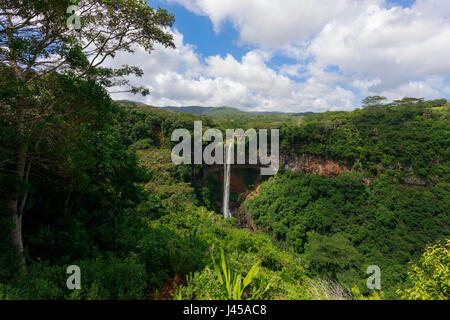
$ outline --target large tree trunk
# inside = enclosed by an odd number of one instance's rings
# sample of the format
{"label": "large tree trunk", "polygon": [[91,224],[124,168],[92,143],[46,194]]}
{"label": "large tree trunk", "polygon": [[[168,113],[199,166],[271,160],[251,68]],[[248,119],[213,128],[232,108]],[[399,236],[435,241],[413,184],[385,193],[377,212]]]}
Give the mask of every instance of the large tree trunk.
{"label": "large tree trunk", "polygon": [[26,267],[26,263],[24,255],[24,250],[22,236],[22,217],[18,213],[18,200],[8,200],[8,210],[11,212],[12,216],[13,227],[11,231],[11,245],[16,248],[20,257],[22,268],[25,269]]}
{"label": "large tree trunk", "polygon": [[[26,271],[26,265],[22,235],[22,216],[21,211],[19,208],[19,195],[16,191],[7,202],[7,208],[11,216],[13,225],[11,232],[11,245],[17,249],[21,261],[22,269]],[[17,133],[19,138],[17,152],[17,158],[15,174],[19,182],[25,178],[25,171],[27,159],[27,148],[26,143],[24,140],[24,113],[25,111],[23,106],[19,106],[17,114]]]}

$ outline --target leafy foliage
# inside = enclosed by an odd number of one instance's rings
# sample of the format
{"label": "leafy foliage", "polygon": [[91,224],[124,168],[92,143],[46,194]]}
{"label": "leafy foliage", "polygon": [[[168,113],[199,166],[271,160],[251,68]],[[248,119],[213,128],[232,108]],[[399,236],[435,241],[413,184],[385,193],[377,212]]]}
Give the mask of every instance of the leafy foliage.
{"label": "leafy foliage", "polygon": [[[244,291],[251,282],[254,277],[258,272],[258,262],[252,267],[244,278],[240,274],[231,272],[227,265],[223,250],[220,250],[221,254],[220,267],[216,263],[213,257],[211,257],[214,267],[215,273],[219,281],[222,286],[224,294],[224,300],[241,300],[244,293]],[[255,298],[261,293],[257,293],[254,298]],[[269,284],[265,291],[267,291],[270,285]]]}
{"label": "leafy foliage", "polygon": [[395,289],[405,284],[406,264],[427,244],[449,236],[450,228],[448,222],[450,209],[448,184],[443,183],[430,187],[406,187],[397,183],[387,176],[382,176],[367,187],[357,174],[343,174],[334,178],[328,178],[321,176],[306,176],[302,174],[286,172],[271,179],[260,187],[260,196],[246,202],[246,206],[260,229],[270,233],[279,241],[288,245],[303,255],[306,265],[311,276],[333,277],[349,287],[359,286],[362,293],[367,293],[365,286],[365,269],[370,265],[379,265],[383,274],[383,286],[388,298],[396,297]]}
{"label": "leafy foliage", "polygon": [[436,244],[427,246],[420,260],[419,264],[412,264],[409,269],[408,272],[409,279],[413,286],[412,287],[399,292],[404,299],[417,300],[448,300],[450,296],[450,240],[448,239],[443,245],[440,241]]}
{"label": "leafy foliage", "polygon": [[365,109],[351,112],[332,112],[305,117],[300,125],[289,123],[282,125],[280,133],[283,152],[314,155],[341,161],[370,177],[396,170],[398,179],[402,181],[408,176],[413,175],[420,177],[426,181],[434,183],[445,180],[449,175],[448,166],[449,123],[446,119],[449,108],[438,109],[446,104],[446,99],[434,101],[427,101],[414,103],[406,102],[398,105],[372,106]]}

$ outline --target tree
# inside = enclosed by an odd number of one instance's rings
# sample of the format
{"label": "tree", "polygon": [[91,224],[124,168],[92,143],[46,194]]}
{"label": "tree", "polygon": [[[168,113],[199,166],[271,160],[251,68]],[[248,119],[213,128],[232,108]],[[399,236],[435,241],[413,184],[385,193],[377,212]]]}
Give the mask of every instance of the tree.
{"label": "tree", "polygon": [[394,100],[392,104],[394,106],[401,106],[415,104],[419,103],[424,101],[424,98],[423,98],[406,97],[400,100]]}
{"label": "tree", "polygon": [[339,274],[354,267],[359,259],[359,254],[350,241],[344,234],[338,233],[328,236],[321,235],[313,231],[308,234],[308,241],[305,247],[304,257],[309,270],[314,272],[317,275],[328,275],[334,278]]}
{"label": "tree", "polygon": [[67,21],[74,12],[66,13],[74,1],[68,0],[47,1],[37,0],[2,0],[0,4],[0,70],[2,82],[0,90],[5,93],[0,96],[1,116],[2,123],[8,126],[5,130],[15,139],[10,149],[3,150],[8,154],[0,169],[10,172],[11,187],[6,196],[6,207],[12,218],[11,243],[18,251],[25,269],[25,259],[23,253],[22,228],[22,216],[27,198],[27,186],[32,163],[38,159],[36,155],[42,140],[49,129],[47,122],[55,113],[55,109],[65,104],[65,96],[58,95],[57,84],[52,83],[52,75],[57,73],[70,75],[99,83],[105,87],[128,86],[128,90],[134,93],[148,94],[148,89],[133,86],[124,77],[131,74],[142,76],[142,70],[136,67],[125,65],[117,69],[101,67],[107,58],[113,58],[119,52],[133,52],[133,45],[139,45],[150,52],[156,42],[168,47],[174,47],[172,34],[166,29],[174,23],[174,17],[164,9],[153,10],[142,0],[83,0],[78,3],[81,25],[77,31],[68,27]]}
{"label": "tree", "polygon": [[439,99],[428,101],[425,102],[427,106],[429,106],[431,108],[436,108],[444,106],[447,104],[447,99],[443,98],[444,99]]}
{"label": "tree", "polygon": [[410,280],[413,286],[410,288],[403,291],[399,290],[398,293],[401,294],[403,299],[418,300],[448,300],[450,297],[450,239],[448,239],[445,244],[439,242],[426,248],[418,264],[411,264],[408,274]]}
{"label": "tree", "polygon": [[383,101],[387,101],[387,98],[382,96],[369,96],[362,100],[362,104],[367,107],[368,106],[378,105],[382,104]]}

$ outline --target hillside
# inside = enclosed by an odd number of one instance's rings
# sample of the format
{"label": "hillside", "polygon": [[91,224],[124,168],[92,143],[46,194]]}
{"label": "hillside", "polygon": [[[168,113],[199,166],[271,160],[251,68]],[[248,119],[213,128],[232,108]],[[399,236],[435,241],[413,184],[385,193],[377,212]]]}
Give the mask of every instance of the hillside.
{"label": "hillside", "polygon": [[[1,0],[0,5],[0,306],[11,306],[11,311],[1,309],[2,318],[11,313],[13,318],[42,304],[45,316],[64,300],[140,300],[144,313],[162,312],[167,319],[234,318],[283,319],[283,311],[305,316],[305,303],[264,302],[270,300],[450,300],[450,62],[444,57],[449,48],[450,6],[448,0],[308,1],[232,1],[194,0],[184,1],[106,0]],[[33,303],[33,308],[3,300],[53,300],[57,303]],[[323,309],[311,304],[313,315],[328,311],[335,317],[338,304]],[[136,309],[120,303],[116,306],[129,314]],[[224,300],[230,303],[205,303],[204,300]],[[166,304],[155,300],[180,300]]]}
{"label": "hillside", "polygon": [[[48,167],[31,177],[31,199],[47,198],[45,207],[41,201],[27,208],[24,223],[30,258],[46,261],[51,267],[30,266],[26,281],[15,285],[10,281],[12,266],[6,267],[0,277],[0,287],[6,297],[37,298],[77,298],[65,289],[60,289],[55,281],[41,276],[43,270],[54,278],[65,261],[74,261],[88,272],[79,298],[115,299],[119,297],[143,299],[163,287],[171,287],[173,281],[184,284],[171,293],[184,299],[224,299],[220,284],[211,272],[211,254],[219,259],[222,247],[229,267],[240,274],[246,274],[256,262],[260,263],[258,276],[254,278],[246,293],[262,299],[311,299],[330,295],[334,281],[342,287],[344,298],[400,298],[398,291],[411,286],[407,276],[409,262],[416,261],[425,247],[450,236],[449,216],[450,208],[448,150],[449,137],[448,106],[444,103],[426,102],[415,104],[374,106],[351,112],[332,112],[295,117],[283,115],[246,115],[234,120],[162,109],[128,101],[113,103],[105,100],[101,118],[84,113],[80,123],[72,122],[71,127],[78,126],[82,136],[60,145],[48,145],[53,151],[45,156],[58,167]],[[172,130],[179,128],[193,129],[193,120],[203,120],[205,127],[234,128],[237,122],[245,127],[280,128],[282,157],[291,161],[274,178],[262,179],[250,169],[232,169],[230,198],[234,219],[222,220],[223,169],[209,170],[204,166],[175,166],[170,159]],[[365,267],[376,263],[383,271],[383,291],[375,293],[367,291]],[[111,287],[117,274],[131,279],[128,285],[117,288]],[[339,170],[330,175],[321,167],[325,163],[335,163]],[[83,238],[81,242],[61,241],[62,237],[74,233]],[[52,215],[53,208],[61,208],[65,215]],[[235,109],[215,109],[224,116]],[[299,166],[295,159],[308,159],[304,167]],[[103,270],[107,276],[99,280],[99,270]],[[66,190],[67,178],[72,186]],[[44,280],[46,290],[39,287]],[[75,137],[78,131],[68,130]],[[99,293],[96,286],[103,288]]]}
{"label": "hillside", "polygon": [[221,118],[234,117],[244,115],[275,115],[296,116],[300,116],[308,114],[312,114],[312,112],[302,113],[297,113],[271,112],[248,112],[242,111],[238,109],[230,107],[202,107],[198,106],[176,107],[172,107],[160,107],[162,109],[181,112],[186,113],[190,113],[200,115],[208,116],[212,118]]}
{"label": "hillside", "polygon": [[273,112],[245,112],[234,108],[226,107],[160,107],[148,106],[144,104],[130,101],[118,101],[118,104],[124,107],[140,110],[152,110],[156,113],[163,114],[169,112],[174,113],[171,117],[202,120],[210,124],[213,122],[215,126],[222,129],[231,128],[272,128],[279,127],[281,123],[288,122],[298,123],[303,117],[314,113],[297,114],[293,114]]}
{"label": "hillside", "polygon": [[[281,132],[282,147],[281,151],[286,167],[276,176],[265,182],[260,181],[250,170],[233,170],[231,194],[234,209],[239,218],[238,224],[271,236],[280,247],[294,249],[306,270],[306,275],[312,278],[330,276],[346,287],[356,287],[366,295],[364,265],[378,264],[384,271],[384,294],[386,298],[398,298],[396,290],[408,286],[404,279],[409,261],[417,259],[426,245],[450,236],[450,203],[448,151],[449,126],[448,121],[449,108],[444,102],[428,101],[420,104],[411,104],[374,106],[351,112],[331,112],[305,116],[300,123],[291,121],[277,122]],[[196,198],[203,206],[220,213],[221,205],[221,175],[212,171],[194,184]],[[335,168],[332,175],[322,168],[327,162]],[[142,123],[148,123],[148,118],[154,116],[150,113],[141,113]],[[150,188],[163,197],[159,182]],[[221,128],[223,121],[216,118],[210,124]],[[332,261],[326,257],[329,250],[334,250]],[[307,160],[301,164],[297,162],[304,154]],[[252,194],[258,185],[258,195]],[[245,210],[244,219],[239,210]]]}

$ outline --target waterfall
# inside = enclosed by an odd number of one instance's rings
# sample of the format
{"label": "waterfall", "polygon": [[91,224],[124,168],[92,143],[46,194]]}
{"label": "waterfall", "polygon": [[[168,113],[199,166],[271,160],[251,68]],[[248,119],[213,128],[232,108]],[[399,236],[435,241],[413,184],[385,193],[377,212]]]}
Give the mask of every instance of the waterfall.
{"label": "waterfall", "polygon": [[223,211],[224,219],[231,218],[232,216],[229,207],[230,190],[231,168],[232,158],[231,160],[232,153],[232,149],[234,145],[234,141],[230,143],[229,143],[226,149],[225,155],[226,159],[224,163],[224,185],[223,206]]}

